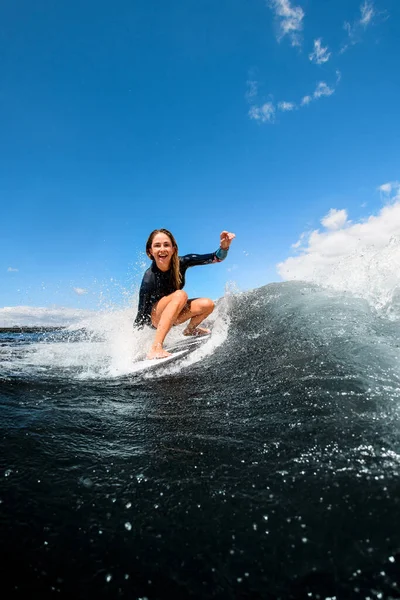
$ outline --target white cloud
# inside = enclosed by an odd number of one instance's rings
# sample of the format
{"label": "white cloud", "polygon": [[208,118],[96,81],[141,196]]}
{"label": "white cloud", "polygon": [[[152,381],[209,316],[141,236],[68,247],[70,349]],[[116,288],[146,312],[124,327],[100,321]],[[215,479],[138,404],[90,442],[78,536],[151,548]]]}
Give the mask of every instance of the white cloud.
{"label": "white cloud", "polygon": [[[276,111],[289,112],[310,104],[312,101],[317,100],[324,96],[327,97],[332,95],[335,91],[336,87],[330,87],[325,81],[319,81],[313,93],[303,96],[299,103],[284,101],[280,101],[276,104],[272,100],[262,103],[258,99],[258,82],[250,78],[247,82],[247,90],[245,96],[247,101],[250,105],[248,115],[251,119],[263,124],[268,123],[270,124],[275,123]],[[336,84],[337,86],[341,78],[340,70],[336,70]]]}
{"label": "white cloud", "polygon": [[343,54],[350,47],[356,44],[357,42],[355,32],[355,28],[350,25],[350,23],[346,22],[345,22],[343,27],[346,32],[347,32],[348,38],[346,42],[342,46],[339,52],[339,54]]}
{"label": "white cloud", "polygon": [[[277,266],[278,271],[283,279],[308,281],[342,290],[347,290],[374,301],[378,306],[388,305],[393,295],[400,292],[400,237],[400,187],[396,187],[389,202],[377,214],[353,223],[347,219],[347,210],[331,209],[321,221],[324,229],[302,234],[299,241],[294,245],[297,250],[297,256],[291,256]],[[383,189],[389,193],[387,184],[383,184]]]}
{"label": "white cloud", "polygon": [[8,267],[7,271],[10,272],[18,272],[19,270],[18,268]]}
{"label": "white cloud", "polygon": [[283,101],[278,103],[278,109],[284,112],[291,111],[295,109],[296,107],[295,103]]}
{"label": "white cloud", "polygon": [[[345,22],[343,26],[343,28],[346,32],[348,36],[350,43],[355,43],[353,41],[355,34],[356,25],[352,25],[348,22]],[[346,44],[343,50],[342,48],[342,51],[348,47]]]}
{"label": "white cloud", "polygon": [[[307,95],[302,98],[301,103],[301,107],[310,104],[313,100],[317,100],[324,96],[327,97],[331,96],[335,92],[335,88],[328,86],[325,81],[320,81],[317,85],[312,95]],[[337,81],[338,82],[340,78],[338,76]]]}
{"label": "white cloud", "polygon": [[365,0],[364,4],[360,6],[361,16],[360,21],[359,21],[361,25],[365,27],[369,25],[376,13],[374,9],[373,4],[370,0]]}
{"label": "white cloud", "polygon": [[378,187],[378,190],[382,193],[386,195],[390,195],[394,191],[396,195],[400,195],[400,182],[398,181],[394,181],[392,182],[388,182]]}
{"label": "white cloud", "polygon": [[333,94],[335,90],[334,89],[329,87],[324,81],[318,83],[316,88],[313,94],[314,99],[318,99],[323,96],[329,96]]}
{"label": "white cloud", "polygon": [[321,224],[328,230],[335,230],[340,229],[346,225],[348,216],[346,209],[339,210],[335,209],[331,209],[327,215],[321,220]]}
{"label": "white cloud", "polygon": [[315,62],[317,64],[322,64],[327,62],[332,54],[328,51],[328,47],[323,47],[321,42],[321,38],[314,40],[314,51],[308,55],[311,62]]}
{"label": "white cloud", "polygon": [[300,248],[303,242],[303,241],[307,234],[306,232],[303,232],[300,236],[297,242],[292,244],[291,247],[295,249]]}
{"label": "white cloud", "polygon": [[291,46],[296,46],[300,45],[300,39],[299,34],[303,28],[303,19],[305,14],[302,8],[298,6],[291,6],[290,0],[268,0],[268,4],[274,12],[276,17],[279,21],[279,33],[278,38],[279,40],[288,35],[291,41]]}
{"label": "white cloud", "polygon": [[308,95],[307,95],[302,98],[301,103],[302,106],[309,104],[312,100],[312,96]]}
{"label": "white cloud", "polygon": [[344,23],[343,27],[347,34],[347,42],[341,47],[340,53],[345,52],[350,47],[360,42],[362,30],[364,30],[373,23],[374,19],[378,14],[374,7],[372,0],[365,0],[360,6],[360,17],[352,23],[346,22]]}
{"label": "white cloud", "polygon": [[247,83],[246,99],[250,102],[255,98],[257,97],[258,93],[258,82],[255,80],[248,80]]}
{"label": "white cloud", "polygon": [[270,123],[274,122],[276,108],[271,100],[264,103],[260,102],[258,98],[258,82],[252,78],[247,81],[247,88],[245,97],[250,106],[248,113],[250,119],[255,120],[261,123]]}
{"label": "white cloud", "polygon": [[275,114],[276,110],[272,102],[268,102],[260,106],[254,105],[250,107],[249,114],[250,118],[263,123],[270,123],[274,121]]}
{"label": "white cloud", "polygon": [[85,289],[77,287],[74,287],[73,289],[76,294],[79,295],[84,295],[88,293],[89,292]]}
{"label": "white cloud", "polygon": [[[248,112],[249,118],[255,120],[261,123],[274,123],[277,110],[284,112],[292,111],[298,108],[297,103],[284,101],[278,102],[276,106],[271,100],[261,105],[252,104]],[[312,95],[307,95],[303,97],[300,103],[300,106],[304,106],[310,104],[313,100],[317,100],[324,96],[326,97],[330,96],[335,92],[335,88],[328,86],[326,82],[322,81],[317,84],[317,85]],[[337,70],[337,83],[340,79],[340,72]],[[254,98],[250,101],[254,102],[257,98]]]}

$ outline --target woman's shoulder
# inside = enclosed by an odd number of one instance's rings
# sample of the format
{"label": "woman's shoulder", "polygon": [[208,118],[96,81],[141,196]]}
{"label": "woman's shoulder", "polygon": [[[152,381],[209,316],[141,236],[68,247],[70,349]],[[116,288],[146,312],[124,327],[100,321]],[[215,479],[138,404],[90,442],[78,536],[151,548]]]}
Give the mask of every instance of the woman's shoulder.
{"label": "woman's shoulder", "polygon": [[143,283],[147,283],[151,282],[154,279],[155,275],[154,264],[152,261],[152,263],[144,273],[142,281]]}

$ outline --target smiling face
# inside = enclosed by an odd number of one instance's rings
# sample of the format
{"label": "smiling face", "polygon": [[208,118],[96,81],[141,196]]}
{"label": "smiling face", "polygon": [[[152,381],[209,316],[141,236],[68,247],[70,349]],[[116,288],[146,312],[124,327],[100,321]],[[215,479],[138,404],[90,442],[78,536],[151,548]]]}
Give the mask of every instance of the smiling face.
{"label": "smiling face", "polygon": [[149,251],[150,256],[155,260],[157,266],[161,271],[165,271],[169,270],[171,262],[172,257],[175,252],[175,249],[169,236],[165,233],[159,232],[153,237]]}

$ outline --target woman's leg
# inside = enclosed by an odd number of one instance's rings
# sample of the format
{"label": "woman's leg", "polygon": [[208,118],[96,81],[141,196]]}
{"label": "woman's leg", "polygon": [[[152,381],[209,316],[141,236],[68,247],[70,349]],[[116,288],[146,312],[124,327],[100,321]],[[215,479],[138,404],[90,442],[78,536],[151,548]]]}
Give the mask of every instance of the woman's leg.
{"label": "woman's leg", "polygon": [[214,305],[213,301],[207,298],[198,298],[188,301],[186,292],[179,290],[171,294],[160,299],[158,303],[154,306],[152,313],[152,324],[157,330],[153,344],[147,356],[148,359],[157,358],[163,358],[171,355],[163,347],[163,343],[167,334],[173,325],[178,325],[190,319],[190,322],[184,331],[184,335],[204,335],[209,333],[209,330],[197,327],[214,309]]}
{"label": "woman's leg", "polygon": [[180,324],[190,319],[188,324],[184,331],[184,335],[205,335],[211,332],[207,329],[198,327],[199,324],[207,317],[211,314],[214,309],[214,303],[211,299],[205,298],[195,298],[197,299],[190,300],[182,311],[178,316],[174,324]]}
{"label": "woman's leg", "polygon": [[163,358],[171,355],[163,349],[163,343],[167,334],[187,304],[187,293],[182,290],[177,291],[160,299],[154,307],[151,316],[153,326],[157,328],[155,338],[147,357],[148,359],[157,358]]}

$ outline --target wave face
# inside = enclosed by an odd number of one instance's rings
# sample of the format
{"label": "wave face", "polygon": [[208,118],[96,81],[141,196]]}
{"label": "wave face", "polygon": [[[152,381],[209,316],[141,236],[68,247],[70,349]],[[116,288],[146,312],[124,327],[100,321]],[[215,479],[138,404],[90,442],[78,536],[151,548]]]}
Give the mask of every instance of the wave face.
{"label": "wave face", "polygon": [[[185,358],[143,373],[134,372],[134,361],[143,357],[150,333],[131,334],[131,310],[97,315],[60,332],[0,333],[1,489],[0,517],[5,573],[2,584],[7,597],[57,597],[238,598],[322,598],[399,597],[399,474],[400,321],[387,312],[378,312],[365,300],[300,282],[272,284],[248,293],[226,296],[217,305],[211,338],[193,345]],[[177,349],[188,344],[175,329],[168,341]]]}

